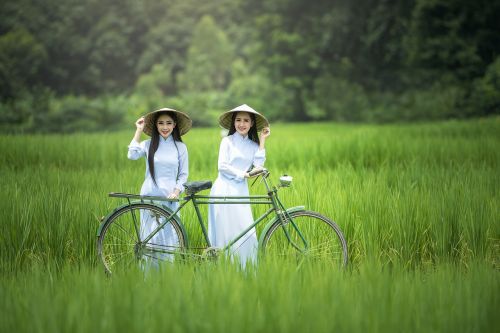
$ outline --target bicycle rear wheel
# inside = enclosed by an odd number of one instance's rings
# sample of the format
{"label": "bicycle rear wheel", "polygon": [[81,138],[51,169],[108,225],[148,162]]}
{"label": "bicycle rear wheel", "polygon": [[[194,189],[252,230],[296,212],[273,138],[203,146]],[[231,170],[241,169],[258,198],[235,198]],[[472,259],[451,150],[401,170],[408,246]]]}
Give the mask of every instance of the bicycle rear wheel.
{"label": "bicycle rear wheel", "polygon": [[97,240],[97,250],[106,272],[110,274],[119,271],[125,271],[134,267],[158,266],[162,261],[173,261],[176,253],[182,253],[186,245],[186,238],[182,228],[176,220],[172,218],[165,226],[147,242],[143,241],[160,225],[169,219],[169,212],[157,206],[148,204],[131,204],[116,211],[103,224]]}
{"label": "bicycle rear wheel", "polygon": [[323,260],[329,262],[338,267],[343,267],[347,265],[348,259],[347,247],[345,239],[339,227],[332,221],[326,217],[316,212],[310,211],[299,211],[290,213],[291,221],[287,218],[284,224],[278,220],[269,228],[264,237],[261,245],[263,252],[266,256],[272,255],[284,260]]}

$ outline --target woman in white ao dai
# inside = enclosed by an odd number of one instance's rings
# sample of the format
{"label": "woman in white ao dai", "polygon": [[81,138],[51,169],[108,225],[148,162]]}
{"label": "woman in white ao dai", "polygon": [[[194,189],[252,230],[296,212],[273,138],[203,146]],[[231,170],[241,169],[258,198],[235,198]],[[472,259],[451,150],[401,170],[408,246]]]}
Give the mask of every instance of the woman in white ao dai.
{"label": "woman in white ao dai", "polygon": [[[221,115],[220,124],[229,130],[229,135],[223,138],[220,147],[218,161],[218,176],[211,190],[211,196],[249,196],[247,180],[250,176],[248,172],[252,166],[256,168],[263,166],[265,159],[265,140],[270,134],[267,119],[245,104]],[[209,205],[208,228],[210,242],[213,247],[222,248],[254,223],[250,204],[214,204]],[[249,261],[255,261],[257,256],[258,243],[254,227],[230,247],[230,256],[237,256],[243,266]],[[260,140],[257,134],[257,127],[262,128]]]}
{"label": "woman in white ao dai", "polygon": [[[145,179],[141,188],[140,194],[150,196],[160,196],[176,200],[184,189],[183,185],[188,179],[188,154],[186,145],[182,142],[181,135],[185,134],[191,126],[191,120],[183,113],[170,109],[160,109],[138,119],[136,123],[136,133],[128,148],[128,159],[135,160],[144,157],[146,161],[146,168]],[[167,248],[177,246],[179,242],[178,238],[171,225],[167,224],[164,228],[157,233],[149,242],[158,246]],[[149,214],[146,209],[141,214],[140,239],[146,238],[158,225],[155,218]],[[158,203],[174,211],[178,208],[179,203],[162,201]],[[161,254],[151,259],[156,266],[158,260],[171,259],[173,255]],[[140,136],[143,131],[153,138],[139,142]]]}

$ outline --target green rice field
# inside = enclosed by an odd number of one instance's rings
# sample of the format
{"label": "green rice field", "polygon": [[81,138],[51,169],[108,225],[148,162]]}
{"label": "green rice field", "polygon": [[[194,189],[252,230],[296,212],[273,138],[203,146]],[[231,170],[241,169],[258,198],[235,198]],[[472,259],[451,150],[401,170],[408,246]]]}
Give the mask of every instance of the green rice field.
{"label": "green rice field", "polygon": [[[2,229],[0,236],[0,332],[334,332],[494,332],[500,325],[500,118],[398,125],[356,125],[325,123],[301,124],[274,124],[267,145],[267,166],[274,181],[284,173],[294,176],[292,187],[280,189],[280,197],[287,206],[303,205],[334,220],[343,231],[348,243],[349,266],[341,271],[320,261],[299,266],[270,257],[245,270],[227,260],[165,264],[160,270],[144,273],[137,269],[126,275],[107,277],[97,257],[95,244],[100,218],[124,202],[107,196],[109,192],[138,193],[144,177],[145,160],[131,161],[127,159],[127,147],[135,130],[96,134],[0,136],[0,218]],[[217,173],[217,158],[221,132],[215,128],[193,129],[183,138],[189,149],[190,180],[215,180]],[[203,241],[190,206],[182,215],[190,239],[197,245]],[[262,184],[257,183],[250,189],[253,194],[265,193]],[[256,206],[253,214],[259,214],[265,208]]]}

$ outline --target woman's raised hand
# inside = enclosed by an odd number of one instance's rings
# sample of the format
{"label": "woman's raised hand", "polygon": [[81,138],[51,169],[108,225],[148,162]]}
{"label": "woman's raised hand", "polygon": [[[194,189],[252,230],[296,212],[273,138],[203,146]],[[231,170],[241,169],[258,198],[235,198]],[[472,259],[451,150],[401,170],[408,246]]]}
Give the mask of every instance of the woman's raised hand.
{"label": "woman's raised hand", "polygon": [[145,122],[144,117],[142,117],[138,119],[135,124],[137,129],[141,131],[143,131],[145,124]]}
{"label": "woman's raised hand", "polygon": [[269,127],[265,127],[261,130],[261,134],[260,139],[265,139],[270,136],[271,132],[270,133],[270,129]]}

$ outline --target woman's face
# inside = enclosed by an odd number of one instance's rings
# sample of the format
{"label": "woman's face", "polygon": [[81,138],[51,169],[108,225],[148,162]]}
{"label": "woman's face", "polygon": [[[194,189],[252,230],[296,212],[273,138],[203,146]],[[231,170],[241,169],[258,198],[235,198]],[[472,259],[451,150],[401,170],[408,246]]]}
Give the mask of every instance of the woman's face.
{"label": "woman's face", "polygon": [[253,122],[249,113],[245,112],[239,112],[236,114],[234,126],[235,125],[236,130],[240,135],[245,136],[247,135],[250,129],[253,125]]}
{"label": "woman's face", "polygon": [[162,138],[166,139],[171,134],[176,125],[174,121],[170,116],[166,115],[163,115],[159,116],[156,122],[156,126],[159,133]]}

